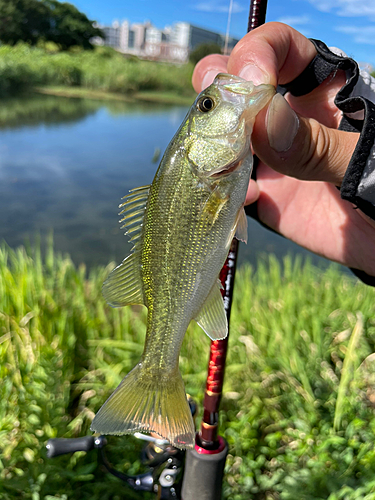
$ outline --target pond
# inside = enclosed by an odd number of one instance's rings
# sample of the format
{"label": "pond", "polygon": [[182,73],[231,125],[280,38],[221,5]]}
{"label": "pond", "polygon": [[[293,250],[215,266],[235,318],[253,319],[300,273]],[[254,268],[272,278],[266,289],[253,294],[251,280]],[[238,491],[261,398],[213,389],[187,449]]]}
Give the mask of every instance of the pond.
{"label": "pond", "polygon": [[[121,199],[131,188],[151,183],[157,167],[153,160],[157,149],[164,150],[186,114],[187,108],[175,106],[146,103],[125,103],[117,101],[99,101],[39,95],[3,100],[0,113],[0,240],[5,240],[12,248],[34,239],[37,234],[43,239],[53,230],[55,250],[70,254],[76,264],[83,262],[89,267],[114,261],[118,263],[126,256],[130,248],[118,222],[118,206]],[[249,245],[240,244],[240,262],[246,260],[255,265],[261,255],[274,252],[279,258],[288,253],[310,255],[315,263],[325,267],[327,262],[264,228],[249,218]]]}

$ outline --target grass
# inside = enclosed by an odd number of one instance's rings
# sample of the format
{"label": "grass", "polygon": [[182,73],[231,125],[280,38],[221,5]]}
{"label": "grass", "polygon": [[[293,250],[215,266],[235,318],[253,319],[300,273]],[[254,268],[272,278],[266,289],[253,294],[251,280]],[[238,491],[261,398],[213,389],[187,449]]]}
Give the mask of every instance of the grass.
{"label": "grass", "polygon": [[[375,290],[339,273],[335,265],[323,272],[300,260],[287,258],[281,263],[271,256],[267,261],[259,264],[257,270],[245,265],[237,271],[220,430],[229,442],[230,452],[226,467],[224,498],[232,500],[375,499],[375,454],[373,446],[375,429],[374,355],[375,333],[374,306]],[[93,269],[87,277],[85,266],[76,268],[69,258],[55,254],[51,243],[43,259],[38,248],[12,250],[3,245],[0,254],[0,494],[1,500],[26,499],[93,499],[148,498],[133,493],[113,478],[104,476],[94,454],[81,453],[48,461],[43,450],[49,437],[74,437],[87,434],[94,414],[122,377],[138,360],[143,348],[146,312],[142,307],[110,309],[101,298],[101,285],[111,267]],[[188,392],[201,404],[205,380],[209,341],[196,325],[190,326],[181,351],[180,365]],[[139,448],[134,438],[111,438],[109,455],[124,470],[135,472],[140,469]]]}
{"label": "grass", "polygon": [[193,67],[190,63],[179,66],[140,60],[136,58],[126,58],[114,50],[108,47],[98,47],[91,51],[77,49],[71,52],[51,52],[45,47],[32,47],[22,42],[13,47],[5,45],[0,46],[0,97],[16,94],[31,88],[50,93],[56,91],[60,96],[63,91],[68,95],[82,96],[83,90],[95,98],[102,98],[105,93],[109,94],[108,98],[131,99],[142,98],[143,92],[149,100],[159,94],[164,97],[158,97],[165,100],[165,94],[169,95],[168,100],[175,99],[180,101],[184,98],[190,102],[194,95],[191,83]]}

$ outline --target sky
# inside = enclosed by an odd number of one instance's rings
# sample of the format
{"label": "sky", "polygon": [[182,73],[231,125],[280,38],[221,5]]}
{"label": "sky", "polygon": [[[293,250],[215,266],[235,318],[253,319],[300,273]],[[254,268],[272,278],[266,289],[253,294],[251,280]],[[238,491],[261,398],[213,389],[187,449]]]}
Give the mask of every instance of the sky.
{"label": "sky", "polygon": [[[288,24],[308,37],[320,39],[330,46],[338,47],[358,62],[370,64],[375,67],[375,0],[268,0],[267,21],[280,21]],[[182,21],[225,34],[227,25],[229,4],[229,0],[107,0],[69,0],[91,19],[106,25],[116,19],[120,21],[127,19],[131,23],[149,21],[158,28],[162,28],[175,22]],[[239,39],[246,33],[249,4],[247,0],[234,0],[229,34]]]}

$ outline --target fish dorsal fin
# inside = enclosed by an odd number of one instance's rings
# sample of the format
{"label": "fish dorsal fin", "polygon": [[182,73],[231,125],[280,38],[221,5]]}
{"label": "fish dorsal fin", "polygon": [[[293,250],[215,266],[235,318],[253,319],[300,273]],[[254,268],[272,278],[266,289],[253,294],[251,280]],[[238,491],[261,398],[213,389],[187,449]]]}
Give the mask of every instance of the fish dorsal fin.
{"label": "fish dorsal fin", "polygon": [[142,186],[129,191],[129,194],[122,198],[124,200],[118,207],[123,209],[119,213],[122,217],[119,222],[122,223],[121,229],[126,228],[125,235],[130,235],[130,241],[135,242],[132,252],[136,248],[139,237],[140,237],[144,219],[144,215],[147,202],[149,196],[150,186]]}
{"label": "fish dorsal fin", "polygon": [[242,207],[240,211],[236,222],[237,224],[235,236],[238,240],[242,241],[247,244],[247,228],[248,226],[246,214],[244,208]]}
{"label": "fish dorsal fin", "polygon": [[140,239],[143,223],[145,210],[148,198],[150,186],[143,186],[132,190],[123,198],[124,202],[120,205],[122,218],[119,222],[124,224],[120,227],[127,229],[125,234],[130,236],[130,241],[135,242],[131,252],[123,261],[123,262],[112,271],[103,285],[102,294],[110,306],[115,307],[120,307],[132,304],[144,304],[144,300],[141,277],[141,258]]}
{"label": "fish dorsal fin", "polygon": [[216,282],[198,314],[195,319],[198,324],[212,340],[220,340],[225,338],[228,333],[228,328],[226,315],[219,282]]}

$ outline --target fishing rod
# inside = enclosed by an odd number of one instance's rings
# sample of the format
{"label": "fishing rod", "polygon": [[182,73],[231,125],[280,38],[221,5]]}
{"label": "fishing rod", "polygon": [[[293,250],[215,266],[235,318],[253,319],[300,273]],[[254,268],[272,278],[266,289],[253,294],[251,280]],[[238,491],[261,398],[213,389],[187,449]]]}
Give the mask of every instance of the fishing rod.
{"label": "fishing rod", "polygon": [[[63,454],[97,449],[100,462],[108,472],[119,478],[136,491],[156,491],[158,500],[173,500],[179,497],[179,488],[175,486],[177,478],[184,468],[181,495],[181,500],[217,500],[221,498],[221,494],[225,462],[228,452],[228,445],[223,437],[218,434],[218,422],[219,408],[222,394],[229,333],[226,339],[211,342],[203,407],[203,416],[199,431],[197,432],[194,449],[186,452],[185,463],[182,451],[172,447],[165,441],[137,433],[135,437],[152,441],[157,447],[147,447],[142,461],[150,467],[146,473],[131,476],[115,470],[107,458],[104,451],[107,441],[104,436],[89,436],[73,439],[50,439],[47,444],[47,456],[51,458]],[[222,294],[229,328],[230,316],[238,251],[238,240],[234,237],[228,255],[219,277],[222,285]],[[251,0],[249,13],[248,32],[265,23],[267,0]],[[254,169],[258,158],[254,157]],[[192,414],[195,412],[191,406]]]}
{"label": "fishing rod", "polygon": [[[220,274],[221,289],[228,323],[228,335],[224,340],[211,341],[206,386],[203,407],[203,415],[200,430],[196,433],[195,448],[186,452],[185,468],[181,496],[181,500],[216,500],[221,498],[222,482],[226,457],[228,453],[228,445],[224,439],[218,435],[219,415],[219,408],[222,394],[229,335],[230,314],[232,302],[239,243],[234,237],[228,255]],[[247,33],[265,23],[267,4],[267,0],[250,0],[250,6]],[[254,169],[258,159],[254,156]]]}

